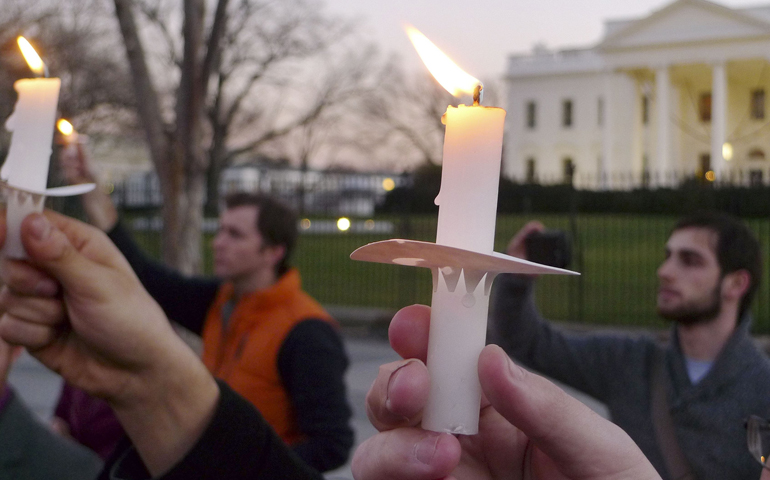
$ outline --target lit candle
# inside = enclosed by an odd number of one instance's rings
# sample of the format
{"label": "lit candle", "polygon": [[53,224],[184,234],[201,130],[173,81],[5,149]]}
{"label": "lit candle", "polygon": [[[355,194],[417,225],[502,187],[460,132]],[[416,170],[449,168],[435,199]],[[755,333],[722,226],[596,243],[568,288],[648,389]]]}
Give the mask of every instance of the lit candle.
{"label": "lit candle", "polygon": [[[13,84],[18,96],[13,112],[5,124],[5,128],[13,134],[8,154],[0,172],[7,204],[6,238],[2,254],[12,258],[27,258],[20,238],[20,226],[23,219],[30,213],[42,211],[46,195],[65,196],[83,193],[94,189],[94,184],[86,184],[50,189],[46,189],[60,86],[60,80],[56,78],[20,79]],[[18,44],[31,69],[38,76],[47,75],[46,66],[26,39],[19,37]]]}
{"label": "lit candle", "polygon": [[67,120],[62,118],[58,120],[56,124],[57,130],[61,133],[63,140],[63,144],[67,146],[71,145],[75,143],[79,140],[78,132],[74,129],[73,125]]}
{"label": "lit candle", "polygon": [[[424,62],[440,84],[456,97],[463,93],[474,95],[474,106],[448,107],[443,119],[446,126],[443,155],[441,187],[436,202],[439,208],[436,244],[487,254],[493,253],[497,200],[505,113],[503,109],[480,106],[481,83],[462,71],[425,37],[413,28],[408,28],[408,33]],[[431,377],[430,394],[421,425],[428,430],[458,434],[477,434],[481,391],[477,371],[478,357],[485,344],[489,297],[484,276],[492,274],[479,270],[447,267],[434,272],[434,285],[427,364]]]}
{"label": "lit candle", "polygon": [[62,153],[69,153],[73,155],[77,155],[82,146],[88,143],[88,136],[79,134],[72,124],[67,120],[61,117],[56,124],[56,128],[60,133],[58,143],[62,149]]}
{"label": "lit candle", "polygon": [[[21,243],[20,234],[20,223],[28,214],[42,210],[45,197],[42,194],[46,187],[60,86],[60,80],[56,78],[20,79],[13,84],[19,96],[13,112],[4,125],[13,134],[8,155],[0,171],[0,178],[11,188],[7,190],[7,233],[3,252],[6,256],[14,258],[25,258],[26,254]],[[45,66],[30,44],[22,37],[18,37],[18,43],[27,62],[36,75],[44,75]],[[39,196],[28,192],[38,192]]]}
{"label": "lit candle", "polygon": [[[32,79],[22,79],[15,82],[14,87],[19,96],[13,112],[4,125],[13,135],[7,158],[0,171],[0,177],[11,186],[25,190],[42,192],[46,187],[57,109],[60,86],[60,78],[36,78]],[[19,37],[18,42],[32,70],[39,76],[45,72],[45,66],[30,45],[23,37]]]}

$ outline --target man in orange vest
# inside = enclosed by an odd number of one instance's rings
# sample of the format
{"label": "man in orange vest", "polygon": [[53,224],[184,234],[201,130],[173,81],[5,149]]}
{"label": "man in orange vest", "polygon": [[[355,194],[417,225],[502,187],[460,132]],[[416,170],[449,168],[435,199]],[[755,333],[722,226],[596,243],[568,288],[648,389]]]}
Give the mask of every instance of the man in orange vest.
{"label": "man in orange vest", "polygon": [[[213,244],[215,278],[188,277],[149,259],[137,246],[118,220],[117,212],[108,195],[97,189],[83,197],[83,206],[93,224],[106,232],[127,259],[147,290],[172,320],[203,337],[203,362],[212,373],[253,404],[282,439],[307,463],[320,471],[328,471],[345,463],[353,443],[353,432],[349,422],[352,413],[346,398],[344,375],[348,361],[336,322],[317,302],[301,289],[299,272],[287,264],[297,238],[297,217],[291,209],[274,199],[264,195],[240,193],[227,197]],[[70,151],[60,159],[67,180],[78,182],[93,181],[82,151]]]}

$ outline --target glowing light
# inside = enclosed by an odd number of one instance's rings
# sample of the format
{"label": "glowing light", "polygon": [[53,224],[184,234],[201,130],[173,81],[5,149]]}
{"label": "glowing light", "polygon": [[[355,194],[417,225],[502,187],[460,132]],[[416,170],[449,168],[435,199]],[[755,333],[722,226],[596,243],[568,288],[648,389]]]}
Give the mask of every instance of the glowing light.
{"label": "glowing light", "polygon": [[726,161],[730,161],[733,157],[733,148],[731,144],[729,143],[724,143],[722,147],[722,155],[723,157]]}
{"label": "glowing light", "polygon": [[706,172],[705,176],[706,180],[710,181],[711,182],[715,181],[715,172],[710,170],[711,171]]}
{"label": "glowing light", "polygon": [[451,94],[458,97],[464,94],[472,95],[477,86],[480,84],[479,80],[473,77],[461,69],[447,56],[417,29],[411,26],[406,26],[405,29],[416,50],[428,69],[438,82]]}
{"label": "glowing light", "polygon": [[338,219],[337,224],[337,228],[341,231],[346,231],[350,229],[351,225],[351,223],[349,219],[345,217],[342,217]]}
{"label": "glowing light", "polygon": [[302,229],[307,230],[311,227],[311,223],[310,219],[306,218],[305,218],[301,220],[300,225]]}
{"label": "glowing light", "polygon": [[65,119],[60,119],[57,123],[57,128],[59,132],[66,136],[71,136],[74,132],[74,128],[70,122]]}
{"label": "glowing light", "polygon": [[32,46],[23,36],[19,36],[17,39],[18,44],[26,61],[33,72],[38,75],[43,75],[45,71],[45,64]]}
{"label": "glowing light", "polygon": [[385,178],[382,182],[382,188],[386,191],[390,191],[394,190],[395,186],[395,181],[391,178]]}
{"label": "glowing light", "polygon": [[364,228],[367,230],[372,230],[375,228],[375,224],[374,220],[370,219],[369,219],[364,222]]}

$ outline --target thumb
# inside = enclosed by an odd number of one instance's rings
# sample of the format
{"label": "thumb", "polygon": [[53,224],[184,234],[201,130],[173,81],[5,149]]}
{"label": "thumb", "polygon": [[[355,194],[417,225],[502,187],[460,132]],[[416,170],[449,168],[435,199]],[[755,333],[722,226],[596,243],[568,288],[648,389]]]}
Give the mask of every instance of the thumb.
{"label": "thumb", "polygon": [[75,285],[93,276],[93,262],[83,256],[73,244],[73,240],[81,246],[88,240],[83,237],[73,236],[73,228],[68,229],[69,237],[60,227],[62,221],[76,222],[75,220],[60,216],[56,219],[59,225],[52,223],[45,215],[35,213],[26,217],[21,226],[21,235],[23,244],[31,262],[46,271],[58,280],[66,289],[68,285]]}
{"label": "thumb", "polygon": [[583,404],[543,377],[529,372],[515,365],[500,347],[490,344],[482,352],[479,358],[479,375],[482,389],[494,408],[511,423],[521,430],[554,464],[562,473],[577,476],[585,476],[596,469],[596,464],[585,460],[600,458],[611,459],[612,469],[617,472],[639,470],[646,473],[638,478],[654,478],[654,471],[632,440],[618,427],[598,415]]}

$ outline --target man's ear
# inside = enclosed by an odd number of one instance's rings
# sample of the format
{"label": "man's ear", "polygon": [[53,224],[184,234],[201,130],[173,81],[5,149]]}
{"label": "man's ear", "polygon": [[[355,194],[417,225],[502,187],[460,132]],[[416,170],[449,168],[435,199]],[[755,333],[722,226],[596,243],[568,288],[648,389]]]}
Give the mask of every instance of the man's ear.
{"label": "man's ear", "polygon": [[284,257],[286,253],[286,247],[283,245],[273,245],[265,247],[265,253],[267,253],[273,266],[278,265]]}
{"label": "man's ear", "polygon": [[722,283],[722,294],[725,298],[735,300],[740,300],[745,294],[751,286],[751,276],[747,270],[737,270],[724,276]]}

